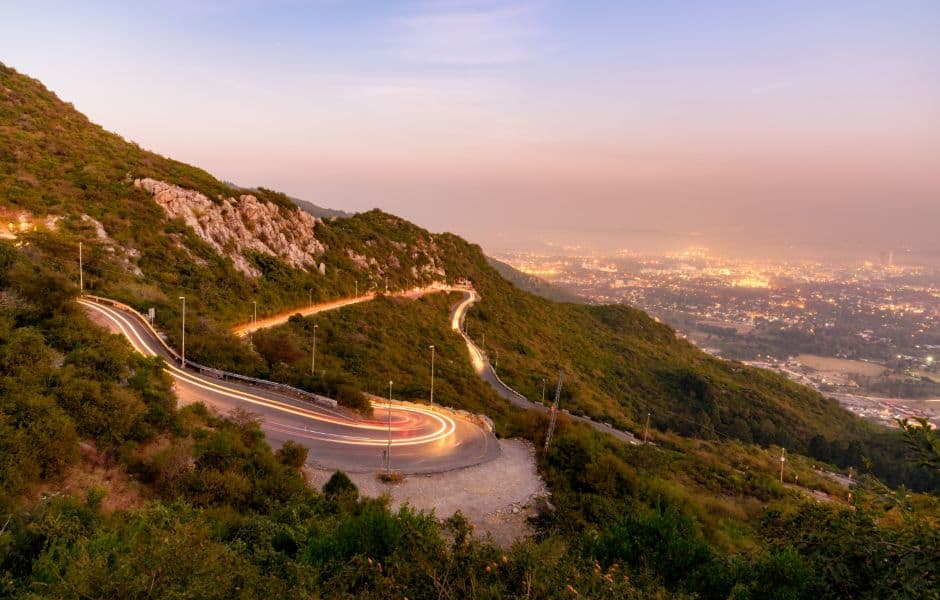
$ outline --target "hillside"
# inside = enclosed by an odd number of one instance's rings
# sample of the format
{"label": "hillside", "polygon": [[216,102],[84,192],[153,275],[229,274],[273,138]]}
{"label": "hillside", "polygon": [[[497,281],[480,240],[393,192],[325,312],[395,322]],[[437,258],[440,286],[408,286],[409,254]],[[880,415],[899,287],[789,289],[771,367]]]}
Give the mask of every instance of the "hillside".
{"label": "hillside", "polygon": [[[937,497],[891,491],[867,477],[850,493],[817,469],[819,461],[791,453],[785,484],[778,481],[779,444],[834,462],[861,466],[867,454],[883,478],[928,489],[936,480],[935,467],[905,462],[902,436],[865,425],[823,397],[773,374],[710,358],[640,311],[629,308],[558,303],[518,289],[489,263],[480,248],[451,234],[435,234],[379,210],[328,220],[301,211],[288,196],[263,188],[235,189],[196,168],[148,152],[95,125],[32,79],[0,65],[0,210],[7,223],[0,245],[0,595],[14,597],[340,597],[729,598],[928,597],[937,589]],[[338,395],[380,390],[394,377],[398,398],[427,399],[427,345],[438,347],[438,401],[490,414],[502,436],[520,436],[537,446],[538,469],[552,493],[533,523],[536,535],[505,550],[477,537],[464,517],[390,510],[384,500],[363,498],[342,472],[334,475],[321,492],[307,485],[301,471],[308,449],[292,442],[273,453],[253,415],[239,412],[221,420],[199,404],[180,409],[161,361],[135,355],[121,337],[105,335],[72,300],[78,292],[78,243],[83,243],[84,289],[156,311],[156,323],[174,345],[181,325],[178,296],[187,297],[187,353],[202,362]],[[552,447],[544,451],[545,416],[511,408],[473,375],[460,339],[449,331],[448,312],[456,297],[439,294],[412,301],[384,297],[256,333],[251,343],[230,334],[231,325],[248,320],[256,301],[260,315],[368,290],[401,289],[466,277],[483,297],[470,313],[468,333],[500,358],[500,375],[532,399],[541,394],[541,381],[565,369],[562,407],[637,430],[650,412],[655,445],[628,446],[562,417]],[[306,368],[313,324],[318,325],[320,376],[310,377]]]}
{"label": "hillside", "polygon": [[505,279],[520,289],[540,297],[557,302],[582,303],[587,303],[587,300],[570,291],[548,282],[538,277],[524,273],[506,263],[491,257],[487,257],[489,264]]}
{"label": "hillside", "polygon": [[[201,170],[146,151],[93,124],[36,82],[4,66],[0,71],[0,197],[7,213],[24,215],[36,228],[19,236],[74,280],[78,241],[85,242],[85,290],[120,298],[142,309],[155,307],[158,325],[173,339],[179,329],[177,296],[188,295],[192,329],[187,348],[195,360],[255,375],[278,376],[270,362],[226,331],[231,324],[249,319],[255,300],[261,314],[370,289],[399,289],[462,277],[471,279],[484,299],[469,313],[469,334],[500,356],[500,376],[530,399],[540,396],[542,378],[553,381],[559,368],[567,374],[561,403],[570,410],[637,430],[649,412],[653,427],[694,436],[781,445],[799,452],[824,449],[826,459],[861,467],[861,446],[891,477],[905,478],[887,467],[898,452],[883,449],[882,434],[820,395],[772,373],[710,358],[640,311],[622,306],[588,306],[554,302],[520,290],[498,273],[478,247],[450,234],[433,234],[399,218],[375,210],[325,222],[302,211],[285,195],[265,189],[236,190]],[[401,332],[420,340],[418,330]],[[463,402],[480,406],[480,399]]]}

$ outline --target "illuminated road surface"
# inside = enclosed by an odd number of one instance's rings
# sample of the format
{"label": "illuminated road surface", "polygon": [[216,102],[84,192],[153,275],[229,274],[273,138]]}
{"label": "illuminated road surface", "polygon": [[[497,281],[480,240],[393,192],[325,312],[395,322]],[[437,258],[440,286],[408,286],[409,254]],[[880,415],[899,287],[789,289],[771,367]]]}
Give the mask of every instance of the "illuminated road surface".
{"label": "illuminated road surface", "polygon": [[[286,323],[291,316],[298,314],[302,316],[307,316],[336,309],[372,300],[378,295],[374,291],[361,295],[287,310],[261,318],[254,322],[245,323],[235,326],[232,330],[235,335],[242,337],[254,331]],[[462,288],[455,288],[444,286],[434,286],[388,293],[387,296],[391,297],[415,299],[427,294],[438,293],[446,291],[467,291]]]}
{"label": "illuminated road surface", "polygon": [[[465,287],[443,286],[436,286],[396,293],[400,296],[414,298],[431,293],[446,292],[459,292],[465,295],[463,300],[455,306],[451,314],[451,328],[462,337],[466,342],[473,370],[503,398],[518,408],[548,412],[549,407],[532,401],[517,392],[500,380],[481,349],[463,332],[463,321],[467,311],[481,297],[473,290]],[[310,315],[373,299],[374,293],[356,298],[349,298],[286,311],[260,320],[254,324],[245,324],[232,329],[238,335],[244,335],[253,331],[286,323],[293,314]],[[581,416],[567,415],[570,419],[585,423],[624,442],[636,445],[642,443],[632,433],[616,429],[599,422]]]}
{"label": "illuminated road surface", "polygon": [[391,438],[391,466],[394,471],[405,473],[423,473],[443,471],[485,462],[499,455],[498,445],[492,433],[470,420],[442,411],[434,411],[419,407],[393,404],[390,411],[385,403],[374,403],[373,419],[363,419],[341,409],[335,409],[292,398],[283,394],[201,375],[191,370],[179,368],[149,328],[137,315],[87,300],[79,300],[97,322],[126,337],[135,349],[146,356],[160,356],[167,361],[167,371],[173,378],[177,395],[183,403],[202,402],[223,414],[238,408],[246,409],[258,415],[270,443],[277,448],[289,439],[310,448],[308,463],[315,466],[358,472],[376,471],[384,468],[384,455],[388,442],[390,420]]}

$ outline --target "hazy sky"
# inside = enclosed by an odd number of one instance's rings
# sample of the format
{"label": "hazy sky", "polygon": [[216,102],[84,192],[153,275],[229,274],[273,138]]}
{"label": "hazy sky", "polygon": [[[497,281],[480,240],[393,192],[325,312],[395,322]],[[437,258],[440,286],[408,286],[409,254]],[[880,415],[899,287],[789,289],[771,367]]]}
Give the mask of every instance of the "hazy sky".
{"label": "hazy sky", "polygon": [[435,230],[454,230],[494,251],[546,240],[624,245],[654,241],[754,248],[794,243],[869,248],[940,247],[940,1],[612,1],[270,1],[53,2],[0,0],[0,60],[40,80],[97,122],[152,150],[204,167],[219,177],[248,186],[265,185],[329,207],[357,210],[380,207]]}

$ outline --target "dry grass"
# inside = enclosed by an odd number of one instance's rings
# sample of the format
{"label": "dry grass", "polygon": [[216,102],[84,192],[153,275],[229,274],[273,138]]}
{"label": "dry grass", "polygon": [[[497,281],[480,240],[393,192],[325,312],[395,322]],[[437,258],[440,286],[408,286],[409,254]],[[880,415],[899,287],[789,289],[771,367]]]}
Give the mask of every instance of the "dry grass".
{"label": "dry grass", "polygon": [[105,494],[100,508],[106,514],[119,510],[124,510],[141,507],[149,496],[147,489],[125,473],[119,464],[110,463],[97,449],[92,442],[85,441],[80,444],[81,452],[81,459],[71,466],[59,481],[41,484],[30,494],[36,502],[44,496],[67,495],[83,497],[93,490],[102,490]]}

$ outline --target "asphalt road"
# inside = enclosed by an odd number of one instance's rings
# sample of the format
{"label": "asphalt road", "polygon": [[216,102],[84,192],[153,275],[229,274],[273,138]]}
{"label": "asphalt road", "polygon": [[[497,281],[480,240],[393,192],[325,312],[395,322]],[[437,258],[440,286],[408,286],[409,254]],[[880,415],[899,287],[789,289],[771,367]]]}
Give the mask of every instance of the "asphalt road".
{"label": "asphalt road", "polygon": [[136,314],[82,299],[81,303],[96,322],[117,333],[123,334],[137,351],[147,356],[160,356],[167,361],[167,370],[173,379],[178,398],[184,403],[202,402],[223,415],[241,407],[258,415],[269,442],[277,448],[289,439],[302,444],[310,450],[308,462],[311,466],[355,472],[370,472],[384,469],[386,452],[391,437],[391,467],[393,471],[409,474],[439,472],[481,463],[497,457],[500,449],[492,432],[473,421],[445,410],[433,410],[418,405],[375,403],[373,418],[366,419],[341,409],[318,405],[269,390],[217,379],[178,366],[151,330]]}
{"label": "asphalt road", "polygon": [[[448,292],[459,292],[464,294],[464,298],[454,309],[451,314],[451,325],[453,330],[463,337],[467,345],[472,365],[476,373],[485,381],[503,398],[515,406],[524,409],[549,413],[550,407],[531,401],[501,381],[484,354],[469,337],[464,334],[462,325],[467,311],[472,304],[479,301],[480,297],[474,290],[463,287],[443,286],[435,286],[393,293],[397,296],[415,298],[429,293]],[[335,309],[372,299],[376,294],[367,294],[362,296],[334,301],[286,311],[260,319],[255,323],[244,324],[234,328],[233,332],[240,336],[259,329],[282,324],[295,314],[308,315]],[[642,442],[630,432],[619,430],[589,418],[566,413],[566,417],[589,425],[597,430],[610,435],[623,442],[636,445]]]}
{"label": "asphalt road", "polygon": [[[534,410],[546,413],[550,412],[550,407],[530,400],[517,392],[500,380],[492,366],[483,352],[463,331],[463,322],[467,311],[472,304],[479,300],[479,296],[473,291],[460,290],[465,293],[465,298],[455,306],[451,314],[451,326],[453,330],[463,337],[469,351],[472,365],[477,374],[485,381],[503,398],[515,406],[525,409]],[[631,433],[613,428],[602,423],[588,418],[574,415],[566,414],[567,418],[587,424],[599,431],[606,433],[624,442],[636,445],[642,442]]]}
{"label": "asphalt road", "polygon": [[[234,334],[241,337],[251,333],[257,330],[279,325],[288,321],[291,316],[298,314],[302,316],[307,316],[340,308],[372,300],[378,295],[374,292],[369,292],[364,294],[287,310],[271,315],[264,316],[256,321],[244,323],[236,326],[232,329]],[[428,294],[446,291],[455,291],[459,289],[445,286],[430,286],[428,287],[386,293],[387,296],[413,299]],[[460,291],[464,291],[461,287]]]}

